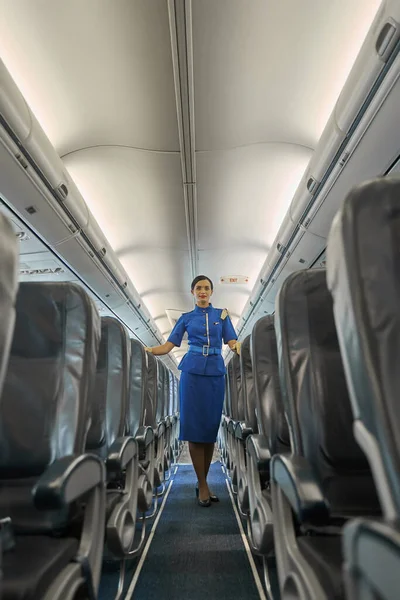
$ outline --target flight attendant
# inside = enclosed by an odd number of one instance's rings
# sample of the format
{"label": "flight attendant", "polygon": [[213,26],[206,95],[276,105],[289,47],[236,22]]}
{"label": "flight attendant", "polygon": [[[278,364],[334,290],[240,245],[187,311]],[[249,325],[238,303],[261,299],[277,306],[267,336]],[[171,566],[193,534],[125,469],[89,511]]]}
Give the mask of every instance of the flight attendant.
{"label": "flight attendant", "polygon": [[225,377],[226,370],[222,355],[222,342],[228,345],[232,351],[237,352],[239,348],[236,333],[226,309],[214,308],[210,302],[213,291],[213,283],[208,277],[201,275],[192,281],[191,292],[195,296],[196,305],[193,311],[182,314],[165,344],[145,349],[155,355],[166,355],[175,347],[179,347],[186,331],[188,335],[189,349],[177,367],[182,371],[180,382],[180,439],[189,442],[189,450],[198,481],[196,493],[200,507],[209,507],[212,502],[219,502],[218,497],[209,492],[207,477],[221,420],[225,389]]}

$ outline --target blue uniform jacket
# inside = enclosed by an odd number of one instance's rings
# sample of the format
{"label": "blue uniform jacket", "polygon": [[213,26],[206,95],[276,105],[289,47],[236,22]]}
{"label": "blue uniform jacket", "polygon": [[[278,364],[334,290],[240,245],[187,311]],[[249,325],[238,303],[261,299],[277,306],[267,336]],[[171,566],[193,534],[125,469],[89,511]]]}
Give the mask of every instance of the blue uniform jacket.
{"label": "blue uniform jacket", "polygon": [[[221,349],[223,340],[226,343],[231,340],[237,340],[237,336],[228,314],[223,320],[221,317],[224,309],[214,308],[211,304],[207,308],[203,308],[196,306],[194,310],[183,314],[179,319],[169,337],[168,341],[179,347],[181,344],[183,336],[187,331],[189,345],[200,347],[207,346]],[[224,361],[221,354],[211,354],[208,356],[191,352],[188,352],[182,359],[178,367],[181,371],[199,375],[212,376],[224,375],[226,372]],[[207,348],[205,348],[205,355],[207,352]]]}

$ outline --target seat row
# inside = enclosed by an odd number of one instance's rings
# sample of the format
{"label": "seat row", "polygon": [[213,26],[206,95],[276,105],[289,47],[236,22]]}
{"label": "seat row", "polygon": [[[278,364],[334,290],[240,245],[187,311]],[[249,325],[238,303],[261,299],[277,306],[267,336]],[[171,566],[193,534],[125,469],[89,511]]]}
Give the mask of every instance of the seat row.
{"label": "seat row", "polygon": [[267,593],[272,599],[271,574],[276,565],[282,599],[322,600],[347,598],[353,600],[396,600],[400,586],[400,372],[398,365],[400,348],[400,179],[380,178],[354,189],[346,199],[332,226],[327,249],[327,269],[298,271],[286,279],[277,297],[275,315],[265,317],[256,322],[251,335],[243,341],[241,356],[232,358],[228,366],[224,411],[220,433],[221,451],[240,510],[247,520],[249,542],[254,553],[263,557]]}
{"label": "seat row", "polygon": [[140,342],[129,338],[126,328],[116,319],[109,317],[100,318],[95,305],[81,286],[66,283],[17,283],[16,268],[18,257],[15,235],[4,218],[0,217],[0,429],[0,522],[1,560],[0,599],[7,600],[97,598],[103,559],[110,559],[122,562],[119,592],[122,588],[126,562],[138,556],[144,544],[146,520],[157,512],[158,496],[162,495],[179,451],[178,381],[162,362],[146,352]]}

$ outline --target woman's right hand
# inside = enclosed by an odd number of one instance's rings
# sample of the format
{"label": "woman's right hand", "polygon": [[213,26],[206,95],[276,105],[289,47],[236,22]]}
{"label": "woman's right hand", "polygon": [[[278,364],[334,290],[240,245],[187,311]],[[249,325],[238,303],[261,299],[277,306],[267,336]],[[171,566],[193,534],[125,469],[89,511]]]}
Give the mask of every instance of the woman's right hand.
{"label": "woman's right hand", "polygon": [[152,354],[156,356],[162,356],[168,354],[175,346],[174,344],[168,341],[163,344],[159,346],[151,347],[146,347],[145,345],[145,351]]}

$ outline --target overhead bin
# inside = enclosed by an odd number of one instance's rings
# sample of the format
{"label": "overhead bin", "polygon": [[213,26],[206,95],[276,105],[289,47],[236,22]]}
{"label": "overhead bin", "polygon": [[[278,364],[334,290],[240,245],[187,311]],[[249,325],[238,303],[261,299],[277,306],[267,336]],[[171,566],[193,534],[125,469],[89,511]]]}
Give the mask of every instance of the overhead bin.
{"label": "overhead bin", "polygon": [[[64,203],[82,229],[86,229],[89,221],[89,211],[87,206],[74,183],[66,170],[62,161],[54,149],[51,143],[38,122],[2,61],[0,61],[0,112],[7,125],[15,135],[21,145],[28,153],[32,160],[34,165],[39,169],[49,183],[56,196]],[[21,156],[20,160],[24,163],[25,157]],[[72,227],[70,227],[69,236],[71,233]]]}
{"label": "overhead bin", "polygon": [[312,158],[291,205],[290,211],[293,222],[299,222],[306,207],[322,182],[332,162],[354,126],[355,121],[374,86],[378,81],[400,38],[400,3],[396,0],[386,0],[381,6],[373,22],[326,126]]}
{"label": "overhead bin", "polygon": [[[140,328],[142,341],[149,346],[163,342],[161,334],[113,250],[108,242],[58,155],[33,114],[2,61],[0,59],[0,163],[2,171],[9,175],[2,182],[2,193],[5,199],[19,214],[22,220],[28,223],[83,280],[124,323],[133,330]],[[175,360],[168,358],[171,368],[176,369]]]}
{"label": "overhead bin", "polygon": [[308,216],[309,221],[308,230],[313,233],[327,237],[333,218],[350,189],[363,181],[388,172],[400,151],[400,121],[399,117],[400,95],[400,53],[397,58],[386,78],[384,83],[360,122],[354,134],[347,144],[345,151],[347,158],[344,164],[338,163],[332,171],[320,196],[310,209]]}

